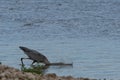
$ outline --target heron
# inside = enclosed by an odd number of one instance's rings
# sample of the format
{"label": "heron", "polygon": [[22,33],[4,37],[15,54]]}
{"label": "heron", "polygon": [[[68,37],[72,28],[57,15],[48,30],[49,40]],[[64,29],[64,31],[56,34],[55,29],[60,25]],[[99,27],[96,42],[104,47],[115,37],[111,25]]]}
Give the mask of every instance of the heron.
{"label": "heron", "polygon": [[23,60],[24,59],[28,59],[33,60],[32,64],[36,63],[34,62],[39,62],[43,63],[47,65],[47,64],[51,64],[50,63],[47,58],[47,57],[42,54],[39,52],[35,50],[27,48],[27,47],[20,46],[19,48],[22,50],[23,50],[23,52],[29,57],[27,58],[21,58],[22,65],[23,63],[24,65]]}
{"label": "heron", "polygon": [[41,53],[35,50],[27,48],[28,47],[19,46],[19,48],[29,57],[27,58],[21,58],[21,62],[23,66],[24,65],[23,60],[24,59],[28,59],[33,60],[32,65],[36,62],[39,63],[39,62],[43,63],[48,66],[49,65],[73,65],[70,63],[71,64],[60,63],[62,62],[58,63],[50,63],[50,62],[47,58],[46,56],[45,56]]}

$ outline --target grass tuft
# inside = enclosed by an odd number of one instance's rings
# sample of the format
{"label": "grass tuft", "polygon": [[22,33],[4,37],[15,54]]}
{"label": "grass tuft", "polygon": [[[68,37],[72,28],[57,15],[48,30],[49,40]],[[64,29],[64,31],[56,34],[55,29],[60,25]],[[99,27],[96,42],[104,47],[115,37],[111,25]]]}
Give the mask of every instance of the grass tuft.
{"label": "grass tuft", "polygon": [[33,66],[32,66],[28,68],[24,66],[22,66],[21,70],[24,72],[28,72],[33,73],[42,74],[44,70],[44,66],[40,65],[35,65]]}

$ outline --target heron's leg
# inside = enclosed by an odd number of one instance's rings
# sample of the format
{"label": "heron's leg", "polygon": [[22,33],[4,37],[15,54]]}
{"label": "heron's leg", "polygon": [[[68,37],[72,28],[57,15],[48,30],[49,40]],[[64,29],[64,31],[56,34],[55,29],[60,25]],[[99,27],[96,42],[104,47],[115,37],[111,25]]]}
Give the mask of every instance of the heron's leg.
{"label": "heron's leg", "polygon": [[31,59],[29,58],[21,58],[21,62],[23,66],[24,65],[23,60],[24,59]]}
{"label": "heron's leg", "polygon": [[30,65],[33,65],[36,61],[37,60],[33,60],[32,64]]}

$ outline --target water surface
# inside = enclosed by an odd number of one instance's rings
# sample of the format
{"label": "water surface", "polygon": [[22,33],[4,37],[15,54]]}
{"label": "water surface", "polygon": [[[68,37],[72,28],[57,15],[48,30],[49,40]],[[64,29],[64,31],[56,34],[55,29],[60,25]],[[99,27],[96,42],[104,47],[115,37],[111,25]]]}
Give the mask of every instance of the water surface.
{"label": "water surface", "polygon": [[[0,61],[4,64],[20,69],[20,65],[18,64],[21,64],[20,59],[22,57],[27,57],[19,48],[19,46],[23,46],[31,48],[37,50],[47,56],[51,63],[52,62],[64,62],[69,63],[73,62],[73,67],[53,66],[55,67],[52,66],[48,69],[47,69],[46,73],[55,73],[60,76],[65,75],[71,75],[75,77],[84,77],[97,78],[97,79],[101,78],[114,79],[120,79],[119,74],[120,76],[120,71],[119,67],[120,67],[119,59],[120,53],[119,55],[120,49],[120,23],[119,25],[120,19],[120,5],[120,1],[118,0],[74,0],[67,0],[69,1],[63,0],[27,0],[10,0],[12,1],[6,0],[0,0]],[[25,61],[26,65],[30,65],[30,61]]]}

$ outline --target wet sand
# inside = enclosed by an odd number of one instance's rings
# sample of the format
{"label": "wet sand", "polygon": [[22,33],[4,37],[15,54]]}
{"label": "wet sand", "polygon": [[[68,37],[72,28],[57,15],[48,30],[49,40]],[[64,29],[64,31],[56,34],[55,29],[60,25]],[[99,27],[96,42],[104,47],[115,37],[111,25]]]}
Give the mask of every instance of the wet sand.
{"label": "wet sand", "polygon": [[49,74],[41,75],[33,73],[23,72],[19,70],[12,67],[11,67],[4,65],[0,65],[0,80],[96,80],[96,79],[82,78],[75,78],[71,76],[57,76],[57,75],[53,73]]}

